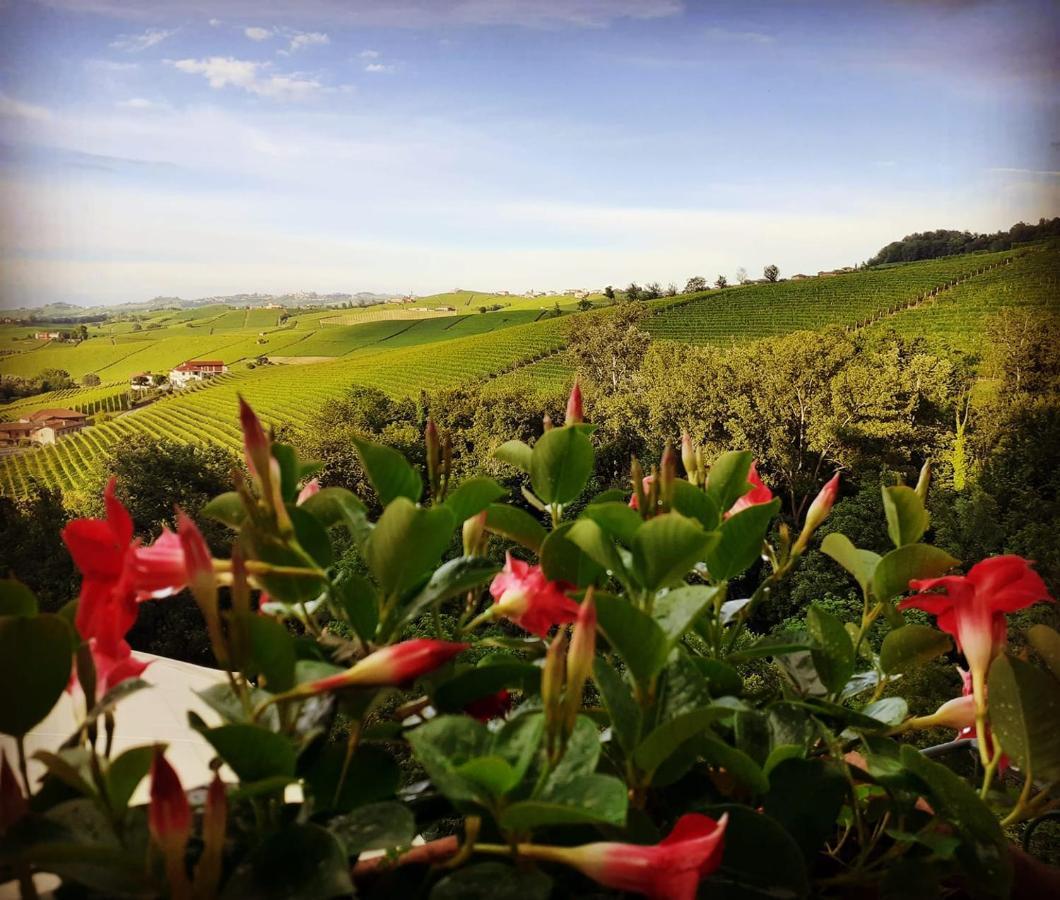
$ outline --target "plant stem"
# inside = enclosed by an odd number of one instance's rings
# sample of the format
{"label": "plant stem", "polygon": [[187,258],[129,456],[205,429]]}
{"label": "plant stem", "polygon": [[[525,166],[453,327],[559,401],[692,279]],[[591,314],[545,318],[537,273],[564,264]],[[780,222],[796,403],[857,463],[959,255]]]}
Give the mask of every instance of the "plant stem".
{"label": "plant stem", "polygon": [[27,797],[32,797],[32,790],[28,772],[28,768],[24,742],[24,736],[18,736],[16,740],[19,768],[22,779],[25,792]]}
{"label": "plant stem", "polygon": [[[982,786],[980,792],[980,798],[985,800],[988,794],[990,786],[1002,755],[1002,750],[1000,744],[994,739],[994,749],[986,764]],[[986,742],[985,737],[985,731],[977,731],[977,737],[981,751],[981,755],[987,753],[985,749]]]}

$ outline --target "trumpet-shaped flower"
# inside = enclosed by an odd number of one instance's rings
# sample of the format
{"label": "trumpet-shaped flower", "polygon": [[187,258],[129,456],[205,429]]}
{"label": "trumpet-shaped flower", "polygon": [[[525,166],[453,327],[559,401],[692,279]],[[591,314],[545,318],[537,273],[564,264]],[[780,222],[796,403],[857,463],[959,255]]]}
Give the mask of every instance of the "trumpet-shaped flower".
{"label": "trumpet-shaped flower", "polygon": [[726,814],[716,821],[701,814],[686,814],[679,819],[669,835],[656,845],[639,845],[622,843],[602,842],[569,848],[533,845],[519,845],[520,856],[562,863],[577,869],[601,885],[618,890],[641,894],[653,900],[691,900],[696,896],[699,882],[717,869],[722,860],[724,835],[728,819]]}
{"label": "trumpet-shaped flower", "polygon": [[774,498],[771,491],[762,481],[757,472],[756,462],[752,462],[748,474],[748,481],[753,488],[740,497],[724,515],[726,519],[753,506],[768,503]]}
{"label": "trumpet-shaped flower", "polygon": [[505,568],[491,581],[490,592],[495,600],[493,615],[506,617],[528,631],[541,637],[545,636],[554,625],[574,622],[578,615],[579,605],[564,594],[566,586],[563,582],[549,581],[540,566],[534,566],[514,558],[508,553]]}

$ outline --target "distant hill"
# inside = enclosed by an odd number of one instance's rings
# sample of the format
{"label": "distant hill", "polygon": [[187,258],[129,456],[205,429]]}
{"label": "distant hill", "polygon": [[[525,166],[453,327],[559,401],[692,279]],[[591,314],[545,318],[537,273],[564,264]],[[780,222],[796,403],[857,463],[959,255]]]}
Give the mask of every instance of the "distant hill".
{"label": "distant hill", "polygon": [[1049,220],[1042,218],[1036,226],[1020,222],[1007,231],[999,231],[993,234],[982,234],[964,231],[942,229],[912,234],[887,245],[865,264],[871,266],[892,263],[909,262],[982,251],[1001,251],[1010,249],[1015,244],[1029,242],[1060,236],[1060,217]]}

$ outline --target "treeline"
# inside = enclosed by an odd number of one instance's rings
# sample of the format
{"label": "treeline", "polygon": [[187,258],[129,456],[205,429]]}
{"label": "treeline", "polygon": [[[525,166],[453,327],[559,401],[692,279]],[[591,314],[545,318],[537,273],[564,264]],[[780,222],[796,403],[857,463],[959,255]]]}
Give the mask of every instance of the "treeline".
{"label": "treeline", "polygon": [[[49,368],[32,377],[9,376],[0,377],[0,403],[48,392],[68,389],[76,387],[76,383],[66,370],[55,368]],[[86,376],[84,382],[86,386],[91,384],[90,378],[95,378],[95,385],[100,383],[97,375]]]}
{"label": "treeline", "polygon": [[1049,220],[1041,218],[1036,226],[1021,222],[1006,231],[999,231],[993,234],[985,234],[945,229],[911,234],[887,245],[866,263],[867,266],[908,262],[983,251],[990,252],[1008,250],[1015,244],[1041,240],[1060,236],[1060,216]]}

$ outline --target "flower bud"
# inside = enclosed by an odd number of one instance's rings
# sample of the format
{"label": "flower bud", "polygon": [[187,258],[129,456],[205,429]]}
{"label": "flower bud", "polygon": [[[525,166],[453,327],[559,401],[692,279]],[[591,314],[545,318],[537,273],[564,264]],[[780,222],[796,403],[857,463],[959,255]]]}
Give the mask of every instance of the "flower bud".
{"label": "flower bud", "polygon": [[922,502],[926,503],[927,497],[932,471],[930,458],[925,461],[920,471],[918,481],[914,491],[920,498]]}
{"label": "flower bud", "polygon": [[208,790],[202,820],[202,834],[203,850],[196,868],[194,883],[194,897],[199,898],[211,898],[216,896],[222,873],[223,854],[228,814],[228,801],[224,783],[216,772]]}
{"label": "flower bud", "polygon": [[672,494],[672,487],[676,474],[676,459],[671,443],[667,441],[661,458],[659,472],[659,497],[664,510],[669,510]]}
{"label": "flower bud", "polygon": [[808,510],[803,528],[793,549],[797,552],[801,552],[805,548],[813,534],[828,516],[838,494],[840,476],[837,472],[820,491]]}
{"label": "flower bud", "polygon": [[253,475],[262,480],[269,476],[271,457],[270,444],[260,420],[243,397],[239,395],[240,417],[247,465]]}
{"label": "flower bud", "polygon": [[596,632],[597,620],[593,588],[590,586],[579,608],[578,616],[574,626],[567,656],[566,669],[566,725],[568,733],[572,732],[577,714],[581,706],[583,688],[591,672],[595,654]]}
{"label": "flower bud", "polygon": [[919,728],[940,727],[953,729],[959,731],[974,725],[976,720],[976,702],[973,695],[969,694],[946,701],[930,716],[919,717],[912,720],[908,723],[908,727]]}
{"label": "flower bud", "polygon": [[545,712],[548,750],[550,757],[555,753],[560,730],[565,720],[562,704],[563,687],[566,679],[566,653],[568,642],[566,631],[562,629],[557,632],[548,649],[541,678],[541,690],[542,704]]}
{"label": "flower bud", "polygon": [[296,503],[300,505],[320,491],[320,484],[318,479],[314,478],[302,487],[298,495]]}
{"label": "flower bud", "polygon": [[579,424],[583,422],[583,405],[582,394],[578,379],[576,378],[569,397],[565,414],[564,425]]}
{"label": "flower bud", "polygon": [[686,432],[683,432],[681,442],[681,459],[686,472],[687,479],[693,484],[699,484],[698,474],[697,455],[693,446],[690,435]]}
{"label": "flower bud", "polygon": [[213,559],[201,533],[195,524],[183,511],[178,508],[178,533],[183,549],[188,585],[205,620],[214,655],[221,666],[227,665],[229,656],[223,633],[218,604],[218,585],[213,569]]}
{"label": "flower bud", "polygon": [[463,550],[465,556],[475,556],[483,553],[486,536],[485,529],[488,511],[484,510],[479,513],[465,520],[462,527]]}
{"label": "flower bud", "polygon": [[543,417],[543,430],[547,432],[553,428],[553,422],[551,417],[547,412]]}
{"label": "flower bud", "polygon": [[163,747],[156,747],[150,771],[150,801],[148,811],[148,826],[151,838],[163,853],[170,898],[188,897],[190,893],[185,865],[185,853],[191,830],[191,811],[184,789],[176,772],[165,759]]}
{"label": "flower bud", "polygon": [[441,448],[437,427],[432,417],[428,416],[424,435],[428,480],[431,487],[432,495],[436,495],[438,490],[440,474]]}

